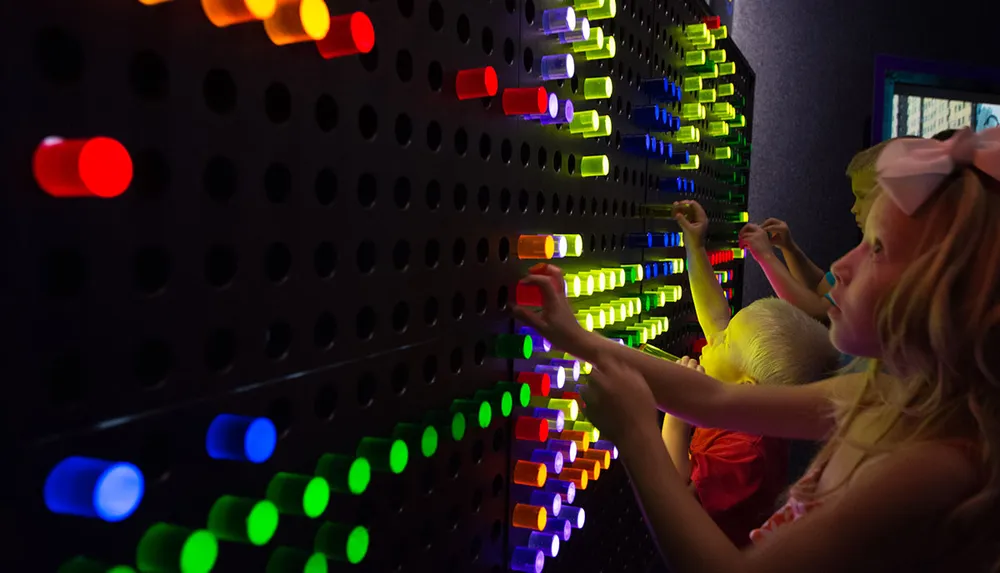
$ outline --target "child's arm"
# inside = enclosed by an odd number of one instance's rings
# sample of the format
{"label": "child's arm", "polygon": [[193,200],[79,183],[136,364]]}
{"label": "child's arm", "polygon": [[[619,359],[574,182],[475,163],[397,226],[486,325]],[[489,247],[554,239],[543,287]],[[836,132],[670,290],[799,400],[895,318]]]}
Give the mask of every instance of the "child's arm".
{"label": "child's arm", "polygon": [[[824,279],[826,273],[813,263],[795,242],[786,223],[778,219],[768,218],[760,226],[767,234],[771,244],[781,250],[790,272],[793,278],[805,287],[812,289],[820,295],[825,294],[829,286]],[[820,293],[820,291],[824,286],[828,287]]]}
{"label": "child's arm", "polygon": [[683,481],[670,469],[671,462],[656,433],[656,418],[641,414],[650,411],[652,399],[641,377],[612,362],[602,371],[595,371],[584,393],[592,417],[618,445],[648,525],[673,573],[829,573],[910,570],[932,558],[940,547],[940,521],[978,488],[975,466],[960,450],[942,444],[922,443],[890,454],[878,462],[860,466],[840,498],[813,510],[808,518],[787,524],[766,543],[741,553],[727,538],[687,490]]}
{"label": "child's arm", "polygon": [[689,482],[691,473],[689,456],[691,437],[691,426],[683,420],[666,413],[664,418],[661,430],[661,438],[679,475],[685,483]]}
{"label": "child's arm", "polygon": [[748,248],[761,267],[778,297],[789,302],[815,318],[824,322],[828,321],[827,312],[832,306],[831,302],[820,294],[796,281],[775,254],[773,249],[768,241],[766,233],[758,225],[748,224],[740,232],[740,242]]}
{"label": "child's arm", "polygon": [[729,304],[715,275],[704,245],[708,223],[706,213],[698,203],[693,201],[684,201],[674,204],[678,207],[675,216],[684,233],[684,240],[687,253],[687,271],[693,300],[700,325],[707,337],[711,338],[727,328],[731,315]]}

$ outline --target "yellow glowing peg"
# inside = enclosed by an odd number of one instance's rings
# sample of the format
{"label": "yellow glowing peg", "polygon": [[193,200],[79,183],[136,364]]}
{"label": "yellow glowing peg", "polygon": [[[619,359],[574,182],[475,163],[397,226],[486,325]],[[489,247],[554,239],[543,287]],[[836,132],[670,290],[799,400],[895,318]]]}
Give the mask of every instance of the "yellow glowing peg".
{"label": "yellow glowing peg", "polygon": [[680,115],[682,119],[689,121],[698,119],[704,106],[698,103],[686,103],[681,105]]}
{"label": "yellow glowing peg", "polygon": [[607,36],[601,49],[597,50],[592,50],[584,52],[587,61],[606,59],[611,59],[616,56],[617,48],[616,42],[614,36]]}
{"label": "yellow glowing peg", "polygon": [[613,290],[622,285],[618,284],[618,277],[617,273],[610,269],[601,269],[600,273],[604,274],[607,287],[608,290]]}
{"label": "yellow glowing peg", "polygon": [[596,329],[604,329],[607,325],[607,317],[603,309],[597,308],[590,308],[587,312],[593,317],[594,327]]}
{"label": "yellow glowing peg", "polygon": [[719,160],[727,160],[732,158],[732,151],[730,147],[722,147],[714,149],[714,159]]}
{"label": "yellow glowing peg", "polygon": [[565,240],[567,245],[566,257],[577,257],[581,256],[583,248],[583,240],[581,235],[577,234],[558,234],[553,236],[558,240]]}
{"label": "yellow glowing peg", "polygon": [[617,13],[617,5],[616,0],[605,0],[603,7],[588,9],[587,12],[587,17],[591,22],[604,19],[610,19],[615,17]]}
{"label": "yellow glowing peg", "polygon": [[637,325],[634,325],[626,327],[625,331],[635,333],[638,338],[640,343],[646,343],[650,337],[647,328],[642,326]]}
{"label": "yellow glowing peg", "polygon": [[582,177],[595,177],[606,176],[610,171],[610,164],[606,155],[598,156],[585,156],[580,159],[580,172]]}
{"label": "yellow glowing peg", "polygon": [[584,110],[575,112],[569,126],[569,130],[571,134],[583,133],[596,130],[598,126],[598,113],[593,110]]}
{"label": "yellow glowing peg", "polygon": [[713,37],[720,40],[729,38],[728,31],[728,26],[720,26],[720,27],[710,31]]}
{"label": "yellow glowing peg", "polygon": [[700,167],[700,156],[696,154],[690,154],[688,163],[682,164],[678,166],[681,170],[698,170]]}
{"label": "yellow glowing peg", "polygon": [[584,295],[589,296],[593,295],[595,291],[595,281],[593,277],[584,273],[579,276],[582,282],[582,291]]}
{"label": "yellow glowing peg", "polygon": [[593,332],[594,328],[594,323],[593,316],[588,312],[584,311],[580,311],[575,314],[576,319],[585,330],[589,332]]}
{"label": "yellow glowing peg", "polygon": [[734,259],[744,259],[745,257],[745,253],[744,249],[740,248],[732,248],[731,250],[733,254]]}
{"label": "yellow glowing peg", "polygon": [[727,62],[718,65],[718,75],[724,76],[736,74],[736,66],[735,62]]}
{"label": "yellow glowing peg", "polygon": [[202,8],[210,22],[217,27],[225,27],[237,24],[255,21],[265,20],[273,16],[277,7],[277,0],[201,0]]}
{"label": "yellow glowing peg", "polygon": [[662,137],[665,141],[687,144],[700,142],[700,129],[692,125],[685,125],[672,134],[663,134]]}
{"label": "yellow glowing peg", "polygon": [[590,10],[602,8],[605,4],[607,0],[573,0],[572,5],[573,3],[574,10],[579,11],[586,10]]}
{"label": "yellow glowing peg", "polygon": [[722,137],[728,135],[730,131],[729,124],[723,121],[713,121],[708,123],[707,132],[712,137]]}
{"label": "yellow glowing peg", "polygon": [[702,37],[710,34],[707,24],[703,23],[695,24],[688,25],[683,28],[683,34],[688,37]]}
{"label": "yellow glowing peg", "polygon": [[608,325],[613,325],[617,322],[624,319],[624,317],[619,317],[614,306],[608,303],[604,303],[598,307],[605,315]]}
{"label": "yellow glowing peg", "polygon": [[330,17],[328,8],[324,0],[278,0],[277,7],[273,15],[264,21],[265,32],[274,44],[281,45],[320,40],[326,36],[330,28]]}
{"label": "yellow glowing peg", "polygon": [[577,53],[579,53],[601,49],[604,45],[604,41],[605,39],[603,29],[599,27],[595,27],[590,29],[590,38],[591,39],[572,43],[572,50]]}
{"label": "yellow glowing peg", "polygon": [[601,99],[606,99],[612,96],[613,90],[613,84],[610,77],[594,77],[584,79],[583,87],[584,99],[588,100]]}
{"label": "yellow glowing peg", "polygon": [[696,92],[696,96],[699,103],[714,103],[717,98],[717,94],[716,90],[712,89],[707,89]]}
{"label": "yellow glowing peg", "polygon": [[666,285],[662,287],[659,292],[664,294],[666,302],[675,302],[682,297],[682,287],[679,285]]}
{"label": "yellow glowing peg", "polygon": [[707,60],[719,64],[723,63],[727,61],[727,54],[725,49],[720,49],[716,50],[711,50],[707,52]]}
{"label": "yellow glowing peg", "polygon": [[586,271],[585,274],[589,276],[593,279],[595,284],[594,288],[595,292],[604,292],[607,288],[607,284],[606,275],[598,270],[593,270],[591,271]]}
{"label": "yellow glowing peg", "polygon": [[611,135],[612,131],[612,124],[610,116],[605,115],[603,116],[599,116],[597,128],[593,131],[582,133],[583,137],[586,138],[607,137]]}
{"label": "yellow glowing peg", "polygon": [[687,92],[695,92],[699,91],[703,89],[703,79],[699,76],[689,76],[683,78],[682,85],[682,91]]}
{"label": "yellow glowing peg", "polygon": [[707,64],[707,56],[706,51],[700,50],[687,51],[684,58],[684,66],[695,66]]}
{"label": "yellow glowing peg", "polygon": [[564,276],[566,283],[566,287],[567,297],[572,298],[578,298],[581,294],[582,283],[579,276],[569,274]]}
{"label": "yellow glowing peg", "polygon": [[729,97],[735,94],[735,88],[734,84],[730,83],[717,84],[716,89],[717,93],[720,98],[725,97]]}
{"label": "yellow glowing peg", "polygon": [[717,41],[715,37],[711,35],[695,40],[691,40],[692,46],[697,49],[703,49],[710,50],[715,48]]}

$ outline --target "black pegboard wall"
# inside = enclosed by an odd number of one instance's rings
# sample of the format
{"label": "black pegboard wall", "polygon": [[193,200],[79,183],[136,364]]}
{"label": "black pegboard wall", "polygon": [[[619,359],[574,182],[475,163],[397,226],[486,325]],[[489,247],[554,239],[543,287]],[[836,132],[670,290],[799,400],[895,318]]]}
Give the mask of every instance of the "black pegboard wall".
{"label": "black pegboard wall", "polygon": [[[520,234],[581,234],[583,255],[557,261],[570,274],[640,263],[648,275],[666,259],[684,259],[683,248],[631,249],[637,233],[678,231],[674,222],[642,217],[644,206],[695,196],[720,223],[711,249],[725,255],[733,245],[731,215],[746,210],[746,166],[707,159],[722,138],[682,147],[702,156],[701,169],[686,172],[620,149],[622,137],[648,132],[632,121],[632,108],[654,104],[641,82],[659,76],[682,82],[680,27],[706,17],[702,2],[621,2],[616,18],[593,22],[618,43],[614,59],[588,61],[578,53],[576,79],[544,83],[537,74],[541,57],[564,48],[538,30],[542,12],[558,4],[516,0],[350,0],[329,5],[333,16],[362,10],[374,23],[376,46],[368,55],[323,60],[312,43],[275,47],[258,22],[217,29],[194,0],[176,0],[154,6],[107,0],[76,4],[45,0],[3,6],[3,73],[17,89],[6,89],[2,160],[5,170],[3,307],[10,327],[4,364],[9,386],[4,408],[10,464],[6,504],[16,528],[4,571],[58,571],[75,557],[154,571],[135,556],[138,542],[156,522],[203,530],[214,502],[223,494],[260,501],[277,471],[310,476],[325,452],[353,456],[362,437],[390,438],[400,422],[417,423],[540,363],[495,356],[495,335],[518,331],[506,311],[517,281],[534,261],[517,259]],[[328,508],[317,518],[282,513],[273,538],[263,545],[220,540],[213,571],[278,571],[279,547],[310,551],[322,523],[366,526],[371,546],[359,565],[323,560],[335,571],[504,571],[526,532],[511,527],[512,507],[523,500],[523,489],[510,485],[513,466],[528,446],[512,437],[514,419],[532,412],[517,405],[509,419],[495,409],[487,429],[469,419],[467,433],[457,442],[443,423],[438,451],[426,459],[411,440],[409,462],[401,474],[376,471],[363,495],[332,493]],[[653,548],[617,461],[573,503],[587,510],[587,521],[545,570],[627,571],[653,560]],[[32,176],[32,157],[41,140],[54,135],[72,138],[110,136],[129,149],[135,174],[128,191],[116,199],[56,199],[43,192]],[[42,490],[53,467],[69,455],[135,463],[145,477],[145,493],[135,514],[118,523],[52,513]],[[487,66],[495,68],[500,88],[540,86],[612,119],[612,136],[585,139],[558,127],[504,115],[500,97],[458,102],[453,91],[456,71]],[[260,464],[213,460],[205,453],[206,430],[219,413],[269,418],[279,434],[274,456]],[[699,336],[687,295],[623,323],[667,315],[671,327],[653,343],[680,355]],[[734,100],[748,126],[734,131],[750,141],[754,75],[730,41],[719,40],[738,72],[717,81],[735,84]],[[572,301],[581,310],[687,281],[684,273],[657,276]],[[584,101],[580,78],[610,76],[615,90],[609,99]],[[610,160],[608,177],[581,178],[580,158],[602,155]],[[741,265],[720,255],[719,270],[730,270],[734,307],[740,306]],[[694,194],[663,193],[661,183],[680,174],[694,183]]]}

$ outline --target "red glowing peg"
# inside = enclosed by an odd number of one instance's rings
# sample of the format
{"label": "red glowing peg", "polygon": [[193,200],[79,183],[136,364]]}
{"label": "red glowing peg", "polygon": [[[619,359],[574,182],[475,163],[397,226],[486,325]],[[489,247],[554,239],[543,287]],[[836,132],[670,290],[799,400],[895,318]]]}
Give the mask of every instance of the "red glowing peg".
{"label": "red glowing peg", "polygon": [[368,53],[372,50],[375,42],[375,33],[371,22],[367,15],[362,12],[356,12],[349,14],[337,16],[330,18],[330,29],[323,39],[316,41],[317,48],[323,58],[328,59],[345,56]]}
{"label": "red glowing peg", "polygon": [[539,87],[535,88],[507,88],[503,91],[502,100],[502,104],[503,110],[506,115],[540,115],[547,112],[548,108],[548,95],[545,87]]}
{"label": "red glowing peg", "polygon": [[706,16],[702,18],[702,22],[706,25],[709,30],[717,29],[721,27],[721,16]]}
{"label": "red glowing peg", "polygon": [[541,418],[534,418],[525,416],[517,417],[515,425],[515,438],[522,440],[544,442],[547,440],[549,428],[547,419]]}
{"label": "red glowing peg", "polygon": [[515,300],[517,305],[531,307],[542,307],[544,301],[541,289],[537,285],[518,282],[515,291]]}
{"label": "red glowing peg", "polygon": [[540,396],[544,397],[549,395],[551,382],[549,374],[545,373],[527,372],[520,372],[517,376],[517,382],[528,385],[532,396]]}
{"label": "red glowing peg", "polygon": [[88,139],[64,139],[57,137],[48,137],[43,140],[36,150],[33,159],[33,169],[36,182],[48,194],[55,197],[92,197],[111,198],[123,194],[130,184],[133,176],[133,164],[127,149],[116,140],[105,137],[96,137]]}
{"label": "red glowing peg", "polygon": [[461,70],[457,73],[456,80],[456,92],[459,100],[464,100],[488,97],[496,95],[498,87],[498,81],[496,73],[492,66],[488,66],[483,68]]}

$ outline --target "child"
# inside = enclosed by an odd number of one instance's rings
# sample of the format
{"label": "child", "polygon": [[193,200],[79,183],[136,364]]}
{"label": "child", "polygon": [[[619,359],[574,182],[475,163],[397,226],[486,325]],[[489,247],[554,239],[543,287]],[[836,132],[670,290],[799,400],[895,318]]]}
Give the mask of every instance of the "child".
{"label": "child", "polygon": [[[726,385],[694,371],[625,348],[586,332],[576,323],[566,298],[543,275],[523,279],[543,289],[546,305],[538,316],[518,307],[515,312],[557,346],[597,365],[584,396],[591,419],[617,444],[651,528],[674,573],[899,571],[916,572],[985,571],[997,563],[1000,552],[995,536],[1000,504],[1000,341],[1000,127],[976,134],[964,129],[948,141],[904,140],[888,144],[878,164],[881,191],[867,220],[862,243],[833,265],[836,284],[830,293],[838,305],[830,310],[831,340],[842,352],[875,359],[868,374],[850,374],[812,384],[789,387]],[[788,504],[760,528],[753,547],[740,553],[669,471],[670,459],[658,441],[654,404],[700,424],[774,436],[828,440],[809,473],[792,490]]]}
{"label": "child", "polygon": [[[690,288],[699,322],[709,343],[702,351],[701,364],[686,357],[678,361],[683,365],[697,369],[726,384],[761,384],[784,385],[817,380],[833,371],[838,357],[824,326],[787,302],[773,298],[755,301],[730,318],[730,308],[710,264],[704,245],[708,222],[704,209],[695,201],[676,203],[678,221],[684,232]],[[666,414],[662,428],[662,437],[680,475],[690,483],[696,497],[721,530],[739,547],[748,544],[750,532],[772,513],[778,497],[788,484],[789,445],[786,440],[720,429],[698,427],[692,434],[690,425],[683,419]]]}

